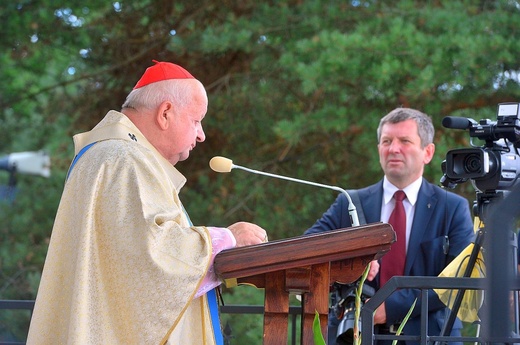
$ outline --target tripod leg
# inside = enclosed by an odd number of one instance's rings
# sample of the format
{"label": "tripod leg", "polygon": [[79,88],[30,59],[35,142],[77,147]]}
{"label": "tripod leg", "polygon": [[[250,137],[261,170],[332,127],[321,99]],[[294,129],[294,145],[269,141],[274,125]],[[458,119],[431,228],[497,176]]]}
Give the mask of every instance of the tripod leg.
{"label": "tripod leg", "polygon": [[[454,302],[448,317],[444,325],[440,335],[442,336],[446,336],[450,335],[463,299],[466,289],[458,289]],[[465,269],[463,277],[470,277],[473,270],[476,262],[484,239],[485,231],[484,229],[479,229],[470,256],[468,263]],[[443,344],[444,345],[448,343],[444,341],[442,342],[436,342],[435,345]]]}
{"label": "tripod leg", "polygon": [[[520,325],[519,324],[520,320],[519,313],[519,300],[518,291],[514,290],[512,292],[513,306],[514,324],[513,322],[514,327],[514,331],[517,336],[520,332],[519,329]],[[513,259],[514,277],[519,277],[518,254],[518,240],[516,232],[512,232],[511,246],[513,253],[512,257]]]}

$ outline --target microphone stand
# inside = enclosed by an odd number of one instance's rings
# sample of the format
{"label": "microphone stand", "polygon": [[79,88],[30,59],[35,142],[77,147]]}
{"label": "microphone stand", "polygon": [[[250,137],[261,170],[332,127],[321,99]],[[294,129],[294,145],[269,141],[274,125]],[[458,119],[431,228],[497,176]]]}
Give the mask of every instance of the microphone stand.
{"label": "microphone stand", "polygon": [[[347,191],[339,187],[322,184],[298,179],[255,170],[233,164],[231,160],[223,157],[214,157],[210,162],[210,167],[217,172],[230,172],[234,168],[243,170],[252,173],[286,180],[318,187],[335,190],[345,195],[349,203],[348,210],[352,226],[358,226],[360,225],[356,207]],[[359,325],[359,316],[355,316],[355,325]],[[356,303],[359,303],[360,295],[356,294]],[[370,266],[369,265],[365,268],[368,270]],[[361,287],[363,283],[360,279]]]}
{"label": "microphone stand", "polygon": [[345,195],[349,202],[348,212],[351,220],[352,226],[358,226],[360,225],[356,207],[347,191],[339,187],[322,184],[303,180],[269,173],[251,169],[237,165],[231,163],[231,168],[241,169],[242,170],[253,173],[286,180],[299,183],[310,185],[318,187],[326,188],[338,191]]}

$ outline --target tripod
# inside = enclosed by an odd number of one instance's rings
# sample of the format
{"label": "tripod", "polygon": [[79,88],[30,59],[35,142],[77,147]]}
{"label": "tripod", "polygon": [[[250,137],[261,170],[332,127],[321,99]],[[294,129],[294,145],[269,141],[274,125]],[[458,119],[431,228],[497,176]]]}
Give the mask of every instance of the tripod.
{"label": "tripod", "polygon": [[[486,193],[478,192],[476,203],[474,206],[474,215],[482,220],[487,218],[488,209],[492,202],[498,198],[502,199],[504,193],[500,192]],[[483,227],[479,227],[469,259],[463,275],[463,277],[470,277],[473,271],[484,242],[486,235],[485,221]],[[441,332],[441,336],[448,336],[451,332],[461,305],[466,289],[458,289],[452,308]],[[518,298],[517,294],[513,294],[515,334],[518,334],[518,322],[519,318],[518,311]],[[518,263],[517,256],[517,252],[516,235],[511,231],[513,235],[512,241],[513,255],[513,267],[516,269]],[[444,341],[442,342],[435,342],[436,345],[442,344],[444,345],[448,343]]]}

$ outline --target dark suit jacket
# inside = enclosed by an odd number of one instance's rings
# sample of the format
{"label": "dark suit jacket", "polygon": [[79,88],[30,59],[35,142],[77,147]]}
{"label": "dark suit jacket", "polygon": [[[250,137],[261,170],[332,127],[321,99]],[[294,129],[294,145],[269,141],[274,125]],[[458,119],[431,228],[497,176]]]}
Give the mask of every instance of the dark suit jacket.
{"label": "dark suit jacket", "polygon": [[[467,200],[460,196],[442,189],[430,183],[424,179],[418,195],[408,248],[404,275],[411,276],[438,276],[446,265],[474,240],[473,223]],[[420,334],[420,291],[411,289],[403,289],[393,293],[386,301],[387,324],[390,325],[402,321],[416,297],[419,297],[412,316],[405,325],[404,334]],[[348,210],[348,200],[344,194],[340,194],[332,205],[312,227],[304,232],[308,234],[337,229],[351,226]],[[359,198],[368,224],[380,221],[383,193],[383,180],[368,187],[358,190]],[[438,335],[442,329],[444,318],[444,305],[438,298],[436,294],[432,292],[429,299],[429,335]],[[453,330],[461,328],[461,323],[457,320]],[[375,281],[376,289],[378,288],[378,276]],[[445,243],[450,243],[447,249]]]}

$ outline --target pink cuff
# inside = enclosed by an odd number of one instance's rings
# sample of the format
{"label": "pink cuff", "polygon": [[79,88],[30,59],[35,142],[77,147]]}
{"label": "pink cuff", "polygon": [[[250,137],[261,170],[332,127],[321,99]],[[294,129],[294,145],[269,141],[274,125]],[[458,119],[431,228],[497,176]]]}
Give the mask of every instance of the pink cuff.
{"label": "pink cuff", "polygon": [[207,273],[202,282],[195,296],[195,298],[199,297],[221,284],[221,282],[216,275],[213,268],[213,263],[215,256],[223,250],[236,247],[236,240],[230,230],[226,228],[211,227],[207,227],[209,231],[212,242],[212,250],[211,263]]}

